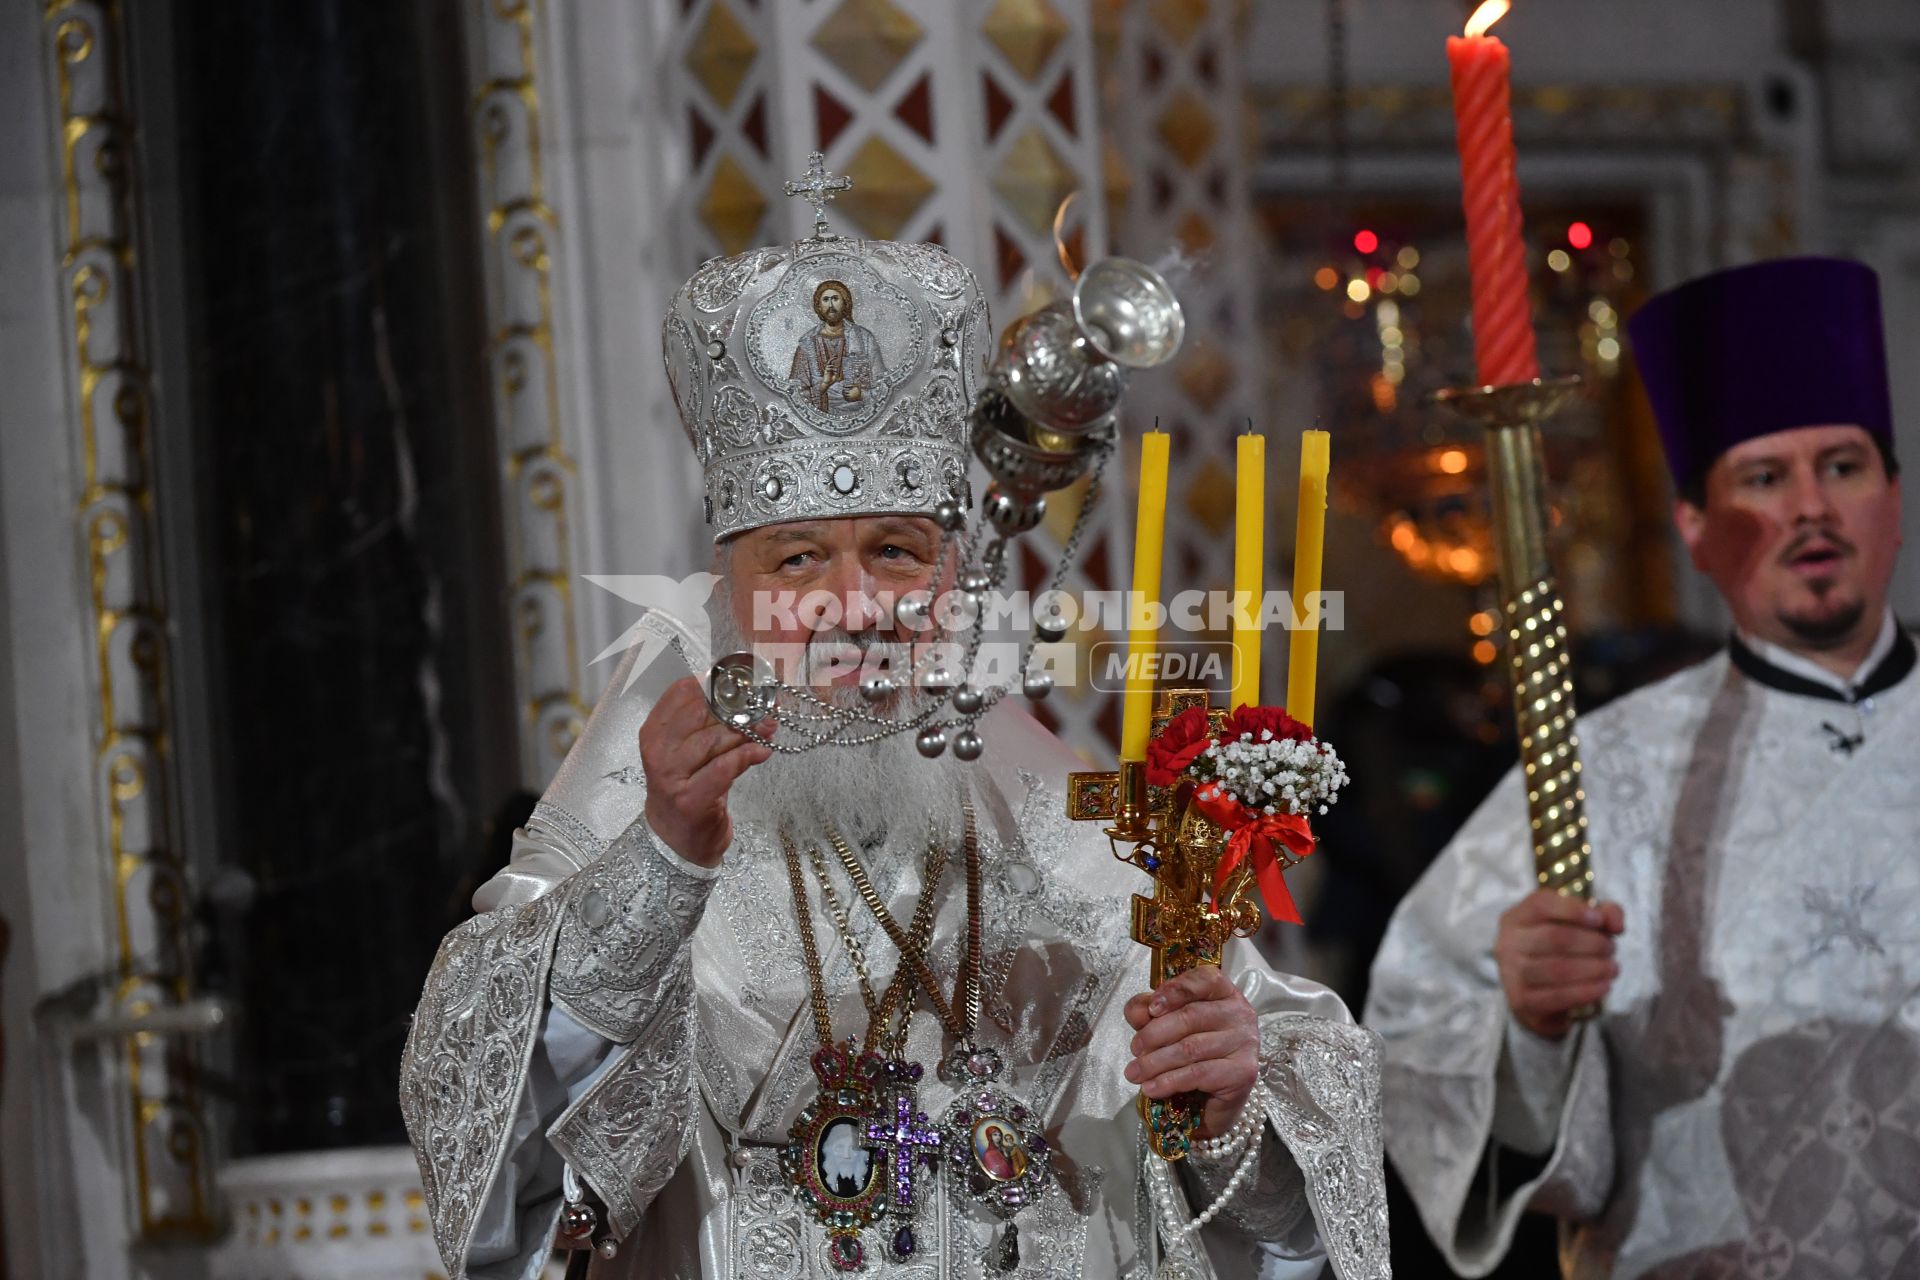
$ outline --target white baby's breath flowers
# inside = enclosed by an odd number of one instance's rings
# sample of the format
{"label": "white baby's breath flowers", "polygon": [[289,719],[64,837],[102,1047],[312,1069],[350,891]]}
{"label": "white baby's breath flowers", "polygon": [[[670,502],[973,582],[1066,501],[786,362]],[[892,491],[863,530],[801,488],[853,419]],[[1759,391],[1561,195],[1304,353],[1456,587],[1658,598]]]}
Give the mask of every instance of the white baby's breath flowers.
{"label": "white baby's breath flowers", "polygon": [[1252,733],[1242,733],[1237,740],[1212,744],[1192,763],[1191,772],[1202,779],[1212,781],[1246,808],[1267,815],[1286,813],[1301,816],[1327,813],[1340,788],[1350,780],[1344,764],[1331,747],[1322,742],[1275,738],[1271,731],[1262,729],[1256,742]]}

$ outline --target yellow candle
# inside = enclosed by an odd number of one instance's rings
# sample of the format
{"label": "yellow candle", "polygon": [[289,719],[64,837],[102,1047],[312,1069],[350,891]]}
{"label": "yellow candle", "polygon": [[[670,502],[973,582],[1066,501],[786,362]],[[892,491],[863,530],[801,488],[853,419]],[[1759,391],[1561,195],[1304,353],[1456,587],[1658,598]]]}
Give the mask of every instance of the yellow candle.
{"label": "yellow candle", "polygon": [[1156,649],[1156,628],[1150,624],[1147,607],[1159,599],[1169,456],[1169,435],[1156,431],[1143,434],[1129,621],[1128,660],[1124,693],[1121,759],[1143,762],[1150,736],[1155,681],[1151,673]]}
{"label": "yellow candle", "polygon": [[[1238,665],[1228,707],[1259,705],[1261,666],[1261,630],[1259,618],[1263,594],[1265,451],[1265,436],[1250,432],[1237,438],[1236,518],[1233,588],[1236,598],[1236,611],[1231,634]],[[1246,621],[1242,621],[1241,610],[1245,611]]]}
{"label": "yellow candle", "polygon": [[[1305,610],[1310,597],[1321,590],[1328,474],[1330,469],[1330,435],[1324,430],[1309,430],[1302,433],[1300,475],[1292,601],[1297,614]],[[1317,617],[1312,627],[1297,627],[1291,632],[1286,710],[1295,718],[1311,726],[1314,715],[1315,685],[1319,631]]]}

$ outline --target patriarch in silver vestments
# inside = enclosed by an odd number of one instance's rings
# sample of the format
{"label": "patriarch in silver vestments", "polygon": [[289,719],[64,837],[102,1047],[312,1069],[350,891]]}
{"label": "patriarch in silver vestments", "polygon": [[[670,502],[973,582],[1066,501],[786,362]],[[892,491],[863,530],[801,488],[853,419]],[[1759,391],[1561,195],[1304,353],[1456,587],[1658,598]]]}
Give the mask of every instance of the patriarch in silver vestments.
{"label": "patriarch in silver vestments", "polygon": [[1888,609],[1901,507],[1877,280],[1862,264],[1794,258],[1712,274],[1647,301],[1628,326],[1679,494],[1674,519],[1692,560],[1724,597],[1735,626],[1723,653],[1579,719],[1597,903],[1537,890],[1520,772],[1498,787],[1399,908],[1373,970],[1366,1022],[1385,1037],[1387,1142],[1429,1231],[1463,1275],[1483,1275],[1500,1262],[1524,1210],[1560,1218],[1563,1273],[1578,1280],[1716,1277],[1827,1280],[1920,1276],[1920,865],[1920,688],[1913,642]]}
{"label": "patriarch in silver vestments", "polygon": [[[922,759],[910,734],[786,755],[711,718],[699,683],[666,669],[635,670],[631,651],[498,874],[475,895],[476,916],[447,937],[428,976],[402,1065],[402,1101],[441,1254],[453,1276],[532,1278],[559,1237],[583,1231],[595,1277],[1146,1277],[1167,1266],[1163,1215],[1185,1222],[1210,1206],[1241,1166],[1197,1152],[1151,1186],[1135,1098],[1194,1089],[1206,1095],[1205,1137],[1243,1132],[1262,1138],[1238,1190],[1169,1274],[1357,1279],[1388,1276],[1377,1040],[1325,988],[1271,969],[1246,942],[1233,944],[1224,969],[1195,969],[1148,995],[1148,951],[1128,938],[1128,897],[1147,885],[1118,864],[1100,832],[1066,819],[1065,781],[1079,760],[1025,712],[1003,701],[982,720],[983,757]],[[666,361],[684,426],[701,463],[716,546],[716,650],[798,642],[813,690],[835,702],[911,717],[929,695],[904,680],[877,699],[853,680],[911,667],[914,637],[883,602],[938,575],[943,504],[966,503],[967,419],[991,333],[973,274],[938,247],[819,237],[709,262],[675,295],[664,326]],[[855,1114],[828,1046],[864,1035],[909,965],[873,903],[899,925],[941,999],[908,972],[905,1028],[887,1051],[890,1110]],[[847,603],[832,620],[752,610],[750,598],[816,591]],[[933,1160],[918,1154],[928,1117],[958,1134]],[[976,974],[978,1020],[967,1021],[967,973]],[[858,299],[860,329],[837,303]]]}

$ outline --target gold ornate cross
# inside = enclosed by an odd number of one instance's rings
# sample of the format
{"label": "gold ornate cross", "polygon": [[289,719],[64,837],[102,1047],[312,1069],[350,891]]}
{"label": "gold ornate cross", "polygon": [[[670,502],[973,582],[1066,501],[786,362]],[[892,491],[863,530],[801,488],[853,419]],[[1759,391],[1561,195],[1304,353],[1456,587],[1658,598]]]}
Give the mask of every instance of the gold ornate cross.
{"label": "gold ornate cross", "polygon": [[[1134,894],[1131,903],[1131,937],[1150,949],[1152,986],[1198,965],[1219,965],[1228,938],[1253,934],[1261,920],[1250,862],[1237,867],[1216,899],[1212,894],[1215,872],[1226,843],[1226,833],[1193,808],[1191,784],[1176,788],[1148,787],[1143,762],[1123,762],[1118,771],[1070,773],[1067,816],[1075,820],[1104,822],[1116,858],[1139,868],[1154,879],[1153,896]],[[1137,1099],[1153,1150],[1168,1161],[1184,1158],[1205,1097],[1190,1093],[1166,1099]],[[1167,721],[1193,707],[1209,708],[1206,690],[1178,689],[1163,692],[1152,728],[1157,735]],[[1209,709],[1210,725],[1217,732],[1225,718],[1225,711]]]}

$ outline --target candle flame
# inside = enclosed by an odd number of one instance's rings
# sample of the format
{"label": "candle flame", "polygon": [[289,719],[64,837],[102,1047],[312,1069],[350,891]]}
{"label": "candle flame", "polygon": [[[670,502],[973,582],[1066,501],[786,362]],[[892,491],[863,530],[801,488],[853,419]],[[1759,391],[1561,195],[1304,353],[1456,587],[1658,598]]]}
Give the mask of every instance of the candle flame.
{"label": "candle flame", "polygon": [[1073,260],[1064,232],[1066,214],[1080,192],[1076,190],[1069,193],[1060,203],[1053,218],[1052,233],[1057,257],[1070,282],[1079,280],[1080,268]]}
{"label": "candle flame", "polygon": [[1495,23],[1507,14],[1511,7],[1511,0],[1484,0],[1466,22],[1465,35],[1470,38],[1482,37]]}

